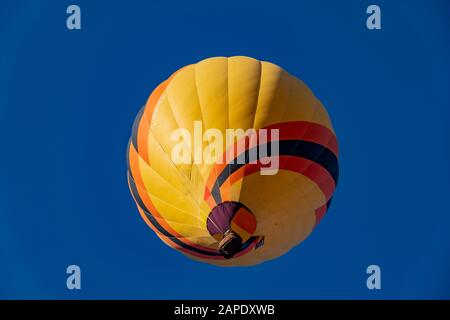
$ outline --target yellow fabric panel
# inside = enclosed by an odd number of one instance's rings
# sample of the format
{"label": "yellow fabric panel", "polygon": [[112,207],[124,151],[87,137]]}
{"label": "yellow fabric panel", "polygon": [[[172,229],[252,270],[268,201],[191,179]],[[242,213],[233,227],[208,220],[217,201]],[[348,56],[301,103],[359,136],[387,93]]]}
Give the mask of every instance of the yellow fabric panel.
{"label": "yellow fabric panel", "polygon": [[320,124],[332,130],[333,131],[329,117],[327,112],[320,102],[313,94],[309,88],[300,80],[298,78],[292,77],[294,80],[292,83],[291,93],[287,104],[289,107],[283,117],[283,122],[288,121],[308,121]]}
{"label": "yellow fabric panel", "polygon": [[[177,142],[171,140],[171,133],[175,130],[179,128],[178,124],[175,118],[166,95],[167,94],[163,93],[155,109],[151,119],[150,128],[153,135],[148,138],[151,139],[154,137],[155,143],[159,144],[169,157],[171,157],[171,151]],[[175,164],[181,174],[185,176],[185,177],[189,177],[191,169],[191,164]],[[149,147],[148,149],[149,159],[153,157],[151,155],[153,150]],[[192,155],[191,157],[191,163],[192,161]]]}
{"label": "yellow fabric panel", "polygon": [[[315,226],[315,208],[310,205],[319,205],[325,203],[325,197],[315,183],[302,175],[291,171],[280,170],[277,175],[267,176],[262,176],[258,174],[253,174],[244,178],[240,201],[246,205],[253,213],[257,220],[257,228],[254,234],[265,236],[265,242],[264,246],[256,250],[261,258],[266,259],[271,259],[281,254],[278,250],[288,250],[306,238]],[[302,198],[295,195],[305,189],[310,191]],[[316,198],[312,201],[309,199]]]}
{"label": "yellow fabric panel", "polygon": [[218,57],[204,60],[195,65],[195,79],[197,92],[203,121],[206,129],[211,128],[215,128],[223,132],[228,128],[228,59],[224,57]]}
{"label": "yellow fabric panel", "polygon": [[191,168],[190,178],[191,184],[195,187],[195,191],[197,196],[195,198],[197,202],[199,201],[203,201],[203,197],[205,189],[205,185],[208,177],[209,172],[208,168],[205,167],[207,166],[197,165],[193,165]]}
{"label": "yellow fabric panel", "polygon": [[233,184],[231,185],[230,194],[230,199],[227,200],[239,202],[241,190],[242,187],[243,179],[240,179]]}
{"label": "yellow fabric panel", "polygon": [[162,149],[162,147],[157,141],[151,129],[148,134],[148,150],[152,150],[148,153],[148,157],[150,165],[153,169],[156,172],[170,184],[180,192],[185,192],[185,190],[191,188],[191,186],[188,182],[190,181],[186,178],[185,178],[172,161],[169,153]]}
{"label": "yellow fabric panel", "polygon": [[252,126],[257,129],[275,123],[280,122],[286,109],[292,107],[287,104],[291,90],[292,78],[289,74],[279,67],[269,62],[262,62],[261,84],[260,85],[259,96]]}
{"label": "yellow fabric panel", "polygon": [[228,109],[229,123],[228,127],[232,129],[237,128],[241,128],[245,130],[252,127],[254,118],[254,112],[256,108],[258,100],[258,95],[260,91],[261,65],[260,61],[251,58],[237,56],[239,57],[232,57],[228,59],[228,85],[229,105]]}
{"label": "yellow fabric panel", "polygon": [[170,152],[165,151],[156,139],[151,129],[149,132],[148,145],[148,149],[152,151],[149,154],[149,162],[152,169],[162,177],[170,184],[179,191],[183,193],[188,193],[196,203],[201,203],[203,199],[204,186],[202,184],[203,179],[197,175],[198,171],[196,167],[188,170],[183,170],[179,168],[182,167],[186,168],[191,165],[175,165],[172,161]]}
{"label": "yellow fabric panel", "polygon": [[[195,78],[198,96],[204,128],[206,130],[211,128],[216,129],[224,136],[225,131],[228,127],[228,58],[222,57],[217,57],[204,60],[195,65]],[[196,168],[191,169],[195,171],[197,184],[201,186],[207,181],[203,179],[208,177],[214,165],[204,162]],[[225,139],[222,139],[222,150],[225,151]],[[209,142],[205,141],[202,145],[204,151]],[[215,154],[216,158],[221,157],[222,153]],[[199,190],[200,194],[203,191]]]}
{"label": "yellow fabric panel", "polygon": [[212,237],[209,233],[206,228],[202,227],[197,227],[192,225],[182,224],[175,222],[171,221],[170,226],[176,230],[182,230],[181,234],[184,239],[188,239],[194,243],[203,246],[213,249],[217,249],[217,240]]}
{"label": "yellow fabric panel", "polygon": [[196,81],[195,80],[195,65],[191,65],[186,67],[174,76],[165,91],[168,101],[179,128],[185,128],[192,132],[193,132],[194,121],[202,121],[203,117],[202,116],[198,97]]}
{"label": "yellow fabric panel", "polygon": [[[202,161],[202,152],[207,144],[204,142],[196,148],[194,144],[195,138],[194,126],[196,121],[200,121],[202,132],[205,132],[205,123],[203,119],[202,109],[200,105],[196,77],[196,65],[191,65],[184,68],[174,76],[165,91],[169,106],[176,120],[177,126],[179,128],[187,129],[191,133],[192,142],[191,146],[192,154],[190,169],[188,175],[195,186],[206,182],[208,173],[208,168],[202,168],[201,163],[195,163],[196,157]],[[171,131],[164,133],[170,136]],[[158,106],[159,109],[167,106]]]}
{"label": "yellow fabric panel", "polygon": [[159,214],[169,222],[172,221],[180,223],[189,224],[196,226],[204,227],[204,223],[209,212],[210,211],[204,212],[193,200],[187,192],[182,193],[166,181],[156,172],[141,159],[139,159],[139,167],[141,178],[144,184],[143,188],[146,190]]}
{"label": "yellow fabric panel", "polygon": [[321,102],[317,99],[316,100],[316,107],[317,109],[311,121],[317,123],[321,124],[329,129],[335,134],[329,115],[327,111]]}

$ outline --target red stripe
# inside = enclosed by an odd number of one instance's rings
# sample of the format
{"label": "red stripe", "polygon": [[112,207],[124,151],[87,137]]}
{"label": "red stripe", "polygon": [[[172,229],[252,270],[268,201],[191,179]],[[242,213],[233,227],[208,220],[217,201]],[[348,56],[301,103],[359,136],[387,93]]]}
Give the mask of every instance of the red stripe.
{"label": "red stripe", "polygon": [[[304,121],[293,121],[291,122],[286,122],[274,124],[269,126],[263,129],[279,129],[279,140],[303,140],[319,144],[327,148],[334,153],[337,158],[338,154],[338,143],[336,137],[332,131],[326,127],[316,123]],[[270,134],[269,139],[270,141]]]}

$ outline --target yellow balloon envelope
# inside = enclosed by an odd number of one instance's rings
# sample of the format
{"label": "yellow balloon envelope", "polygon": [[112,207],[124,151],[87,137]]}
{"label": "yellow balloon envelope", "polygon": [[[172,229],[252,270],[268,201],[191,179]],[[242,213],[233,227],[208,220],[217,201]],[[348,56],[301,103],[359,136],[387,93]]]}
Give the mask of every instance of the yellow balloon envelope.
{"label": "yellow balloon envelope", "polygon": [[274,64],[244,56],[210,58],[180,69],[155,89],[135,119],[128,149],[128,181],[131,192],[142,217],[164,243],[193,259],[221,266],[253,265],[281,256],[306,238],[325,214],[330,204],[338,179],[338,145],[327,111],[304,83]]}

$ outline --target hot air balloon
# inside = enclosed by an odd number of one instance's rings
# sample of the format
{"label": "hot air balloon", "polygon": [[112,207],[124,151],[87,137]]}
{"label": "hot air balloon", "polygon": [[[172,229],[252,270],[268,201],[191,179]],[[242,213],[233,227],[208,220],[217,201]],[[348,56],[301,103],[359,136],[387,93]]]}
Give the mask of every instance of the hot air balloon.
{"label": "hot air balloon", "polygon": [[128,173],[128,184],[141,216],[164,243],[193,259],[220,266],[249,266],[280,257],[305,239],[320,221],[328,209],[338,180],[338,143],[327,112],[321,103],[304,83],[275,64],[241,56],[210,58],[182,68],[156,87],[136,117],[127,151]]}

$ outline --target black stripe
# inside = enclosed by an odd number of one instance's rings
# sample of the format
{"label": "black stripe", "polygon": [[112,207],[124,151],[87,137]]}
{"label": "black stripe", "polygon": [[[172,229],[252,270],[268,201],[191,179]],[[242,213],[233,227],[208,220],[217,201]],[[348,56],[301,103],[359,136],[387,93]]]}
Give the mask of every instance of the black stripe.
{"label": "black stripe", "polygon": [[131,140],[136,150],[137,152],[138,150],[138,143],[137,145],[138,131],[139,125],[145,109],[145,105],[144,107],[142,107],[136,116],[132,126],[132,133]]}
{"label": "black stripe", "polygon": [[220,204],[222,201],[219,186],[215,184],[217,184],[217,178],[211,193],[216,203],[216,204]]}
{"label": "black stripe", "polygon": [[131,171],[130,166],[130,158],[129,153],[130,155],[131,141],[131,137],[128,141],[127,148],[126,157],[127,169],[129,173]]}
{"label": "black stripe", "polygon": [[[336,185],[337,185],[339,174],[338,160],[334,153],[327,148],[319,144],[313,142],[301,140],[281,140],[279,143],[279,156],[292,156],[307,159],[321,165],[332,177]],[[220,195],[220,187],[228,178],[232,174],[245,165],[249,163],[249,154],[257,152],[257,148],[263,148],[265,147],[268,152],[271,150],[271,141],[266,144],[260,145],[245,151],[245,163],[235,163],[239,155],[233,159],[232,163],[228,164],[219,175],[215,182],[211,192],[217,204],[221,202]],[[259,151],[258,153],[258,161],[259,159]]]}

